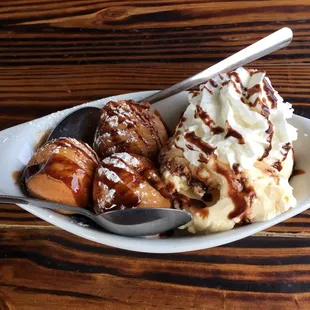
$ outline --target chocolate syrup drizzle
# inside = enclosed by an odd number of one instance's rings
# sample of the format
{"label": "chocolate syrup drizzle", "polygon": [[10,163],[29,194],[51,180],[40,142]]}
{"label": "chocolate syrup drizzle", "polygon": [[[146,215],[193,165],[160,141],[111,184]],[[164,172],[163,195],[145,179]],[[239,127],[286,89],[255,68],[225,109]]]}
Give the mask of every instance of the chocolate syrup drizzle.
{"label": "chocolate syrup drizzle", "polygon": [[212,147],[212,146],[205,142],[193,132],[187,132],[185,135],[185,140],[186,140],[197,147],[198,148],[204,153],[208,156],[214,153],[216,147]]}
{"label": "chocolate syrup drizzle", "polygon": [[[251,205],[253,200],[256,196],[254,188],[251,186],[247,186],[242,178],[238,179],[230,175],[230,170],[220,166],[220,165],[216,164],[216,168],[215,171],[225,177],[227,181],[228,185],[228,195],[233,202],[234,206],[234,210],[229,213],[228,218],[233,219],[239,217],[244,217],[248,209]],[[241,191],[238,186],[238,182],[241,187]],[[248,198],[249,202],[246,201],[246,198]]]}
{"label": "chocolate syrup drizzle", "polygon": [[272,148],[272,139],[274,134],[273,125],[269,119],[267,119],[268,124],[269,126],[265,133],[268,134],[267,141],[269,144],[265,149],[264,153],[263,154],[259,159],[261,161],[268,156]]}
{"label": "chocolate syrup drizzle", "polygon": [[[152,163],[148,159],[135,157],[140,162],[136,166],[128,162],[116,155],[109,156],[110,162],[108,160],[104,160],[98,168],[95,178],[95,184],[99,187],[104,186],[103,188],[108,190],[112,195],[105,195],[110,198],[104,200],[104,207],[99,206],[100,211],[103,212],[119,209],[137,207],[141,200],[138,194],[133,190],[146,181],[166,199],[171,199],[171,195],[163,182],[157,173]],[[100,188],[97,193],[95,192],[94,196],[98,201],[102,197]],[[108,173],[117,175],[119,181],[114,181],[112,177],[108,177]],[[124,167],[118,167],[113,161],[121,162]],[[100,168],[107,168],[107,172],[99,173]]]}
{"label": "chocolate syrup drizzle", "polygon": [[87,144],[82,144],[89,152],[80,147],[70,139],[66,138],[62,138],[48,143],[60,147],[67,147],[76,154],[78,160],[74,161],[59,153],[53,152],[49,156],[46,161],[26,167],[23,177],[22,183],[24,183],[23,187],[33,178],[40,173],[43,173],[50,177],[63,183],[70,189],[78,206],[85,207],[85,189],[88,189],[88,182],[92,182],[93,176],[89,174],[87,170],[81,165],[82,160],[85,166],[86,164],[91,171],[95,166],[97,159],[93,152]]}
{"label": "chocolate syrup drizzle", "polygon": [[213,95],[213,91],[212,91],[206,86],[204,86],[204,90],[205,89],[212,95]]}
{"label": "chocolate syrup drizzle", "polygon": [[225,140],[226,139],[231,136],[232,137],[236,138],[237,139],[239,144],[245,144],[245,141],[242,135],[243,134],[241,134],[237,131],[231,127],[228,121],[226,121],[226,125],[227,133],[225,136]]}
{"label": "chocolate syrup drizzle", "polygon": [[[162,147],[165,141],[163,141],[156,122],[158,116],[154,113],[149,112],[150,104],[146,102],[136,103],[131,100],[125,101],[110,101],[103,109],[101,120],[96,133],[95,141],[99,141],[94,145],[97,152],[101,153],[101,158],[109,155],[113,152],[120,152],[125,151],[134,147],[141,147],[149,148],[150,140],[145,138],[145,134],[141,130],[142,126],[152,137],[158,150]],[[119,130],[128,130],[128,134],[123,136],[120,135]],[[111,118],[116,116],[116,124],[109,122],[108,118]],[[111,134],[106,138],[102,136],[109,132]],[[143,145],[140,146],[139,141],[141,141]],[[112,147],[107,148],[107,144]],[[136,142],[132,142],[134,138]],[[112,151],[106,151],[110,149]],[[133,145],[132,143],[137,143]]]}
{"label": "chocolate syrup drizzle", "polygon": [[[255,107],[258,103],[261,107],[261,115],[265,117],[268,122],[269,128],[265,131],[268,135],[267,139],[268,145],[265,150],[263,154],[258,160],[262,160],[268,156],[272,148],[272,141],[274,133],[273,126],[269,119],[270,111],[267,105],[265,97],[261,101],[258,97],[252,104],[249,100],[254,94],[262,91],[261,85],[257,84],[247,89],[242,83],[240,77],[236,72],[229,73],[229,77],[234,76],[235,80],[240,86],[242,90],[242,94],[244,95],[246,94],[245,99],[246,97],[247,101],[246,101],[241,97],[242,102],[249,105],[251,107]],[[271,103],[272,109],[277,107],[277,99],[274,93],[275,91],[266,78],[263,78],[263,84],[264,84],[263,88],[266,93],[268,99]],[[255,74],[260,73],[260,71],[248,71],[252,77]],[[239,89],[236,88],[235,83],[233,83],[236,90],[240,93]]]}
{"label": "chocolate syrup drizzle", "polygon": [[266,78],[264,78],[263,81],[264,85],[264,89],[267,95],[268,100],[272,103],[271,104],[272,109],[276,108],[277,106],[277,99],[275,95],[274,96],[275,91]]}
{"label": "chocolate syrup drizzle", "polygon": [[213,88],[217,88],[218,86],[218,84],[212,79],[210,79],[209,82]]}
{"label": "chocolate syrup drizzle", "polygon": [[196,108],[194,115],[195,118],[199,118],[198,117],[202,120],[205,125],[209,127],[212,134],[220,134],[224,132],[224,130],[223,128],[219,126],[214,127],[212,126],[216,124],[215,123],[214,121],[207,112],[202,109],[201,106],[197,105]]}
{"label": "chocolate syrup drizzle", "polygon": [[282,150],[283,148],[284,152],[282,152],[283,157],[281,161],[276,161],[273,165],[273,167],[279,171],[281,171],[283,167],[282,165],[283,163],[286,159],[290,150],[292,149],[292,147],[291,143],[286,143],[282,146]]}

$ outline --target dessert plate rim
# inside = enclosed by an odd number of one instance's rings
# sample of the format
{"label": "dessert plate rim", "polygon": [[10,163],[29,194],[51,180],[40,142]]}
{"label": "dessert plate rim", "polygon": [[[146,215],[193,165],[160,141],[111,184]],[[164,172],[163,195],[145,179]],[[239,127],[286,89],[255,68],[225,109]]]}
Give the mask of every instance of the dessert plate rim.
{"label": "dessert plate rim", "polygon": [[[228,231],[204,235],[179,236],[170,238],[158,238],[154,237],[138,238],[119,236],[88,226],[82,224],[65,215],[59,214],[53,211],[20,204],[19,206],[34,215],[62,229],[84,238],[98,243],[123,249],[140,252],[151,253],[177,253],[210,248],[222,245],[245,238],[290,218],[306,210],[310,207],[310,190],[308,196],[299,204],[295,208],[277,216],[269,221],[253,223]],[[42,123],[45,130],[55,124],[63,117],[77,109],[87,106],[95,106],[100,107],[111,100],[116,100],[133,99],[137,101],[155,93],[157,91],[143,91],[130,93],[109,97],[75,106],[7,129],[0,131],[0,145],[6,145],[7,141],[18,139],[21,132],[30,128],[33,132],[37,132],[42,131]],[[164,112],[169,111],[171,115],[174,114],[175,119],[170,121],[175,123],[178,116],[176,112],[179,108],[179,102],[187,103],[187,92],[183,92],[170,98],[164,100],[153,105],[153,108],[159,110],[166,123]],[[310,120],[294,114],[293,119],[294,123],[306,129],[307,132],[310,136]],[[2,188],[7,180],[7,178],[0,179],[0,193],[7,194],[16,194]],[[0,157],[6,155],[0,149]]]}

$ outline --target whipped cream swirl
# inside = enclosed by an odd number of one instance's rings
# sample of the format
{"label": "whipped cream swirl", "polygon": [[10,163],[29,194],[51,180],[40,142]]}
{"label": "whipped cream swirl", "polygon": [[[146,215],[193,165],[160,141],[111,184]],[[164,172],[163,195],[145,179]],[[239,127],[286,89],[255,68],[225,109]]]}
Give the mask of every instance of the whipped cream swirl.
{"label": "whipped cream swirl", "polygon": [[297,139],[297,133],[295,128],[286,122],[292,117],[293,111],[291,104],[283,101],[283,99],[273,87],[265,72],[239,68],[234,71],[220,75],[210,80],[204,85],[200,85],[200,91],[190,92],[189,97],[190,104],[178,126],[175,136],[176,147],[183,149],[185,158],[193,165],[199,166],[202,159],[215,155],[221,162],[229,164],[232,169],[238,165],[238,169],[251,169],[257,160],[263,161],[282,171],[281,163],[286,159],[287,154],[291,148],[291,142]]}

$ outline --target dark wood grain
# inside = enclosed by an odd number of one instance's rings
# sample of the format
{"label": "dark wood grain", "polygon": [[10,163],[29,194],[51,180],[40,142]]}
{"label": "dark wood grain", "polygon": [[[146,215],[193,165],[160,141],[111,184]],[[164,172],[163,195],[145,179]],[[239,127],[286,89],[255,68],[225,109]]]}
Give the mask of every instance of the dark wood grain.
{"label": "dark wood grain", "polygon": [[214,62],[247,45],[285,24],[293,29],[295,33],[294,43],[284,51],[280,51],[266,58],[269,63],[278,63],[305,62],[309,61],[308,48],[309,15],[310,5],[308,0],[299,0],[297,5],[288,0],[276,1],[210,1],[179,1],[175,0],[151,1],[62,1],[58,2],[48,1],[18,1],[1,2],[0,11],[0,21],[3,26],[1,60],[4,65],[57,64],[91,64],[158,62],[190,62],[195,61]]}
{"label": "dark wood grain", "polygon": [[[286,100],[293,103],[297,114],[310,117],[309,79],[310,65],[310,2],[306,0],[237,1],[227,0],[123,0],[65,0],[61,1],[41,0],[0,1],[0,130],[71,106],[117,94],[164,88],[201,70],[283,26],[292,27],[295,38],[290,46],[253,63],[250,67],[265,70],[275,87]],[[0,209],[0,309],[156,309],[308,309],[310,302],[310,214],[309,210],[252,237],[214,249],[173,255],[156,255],[135,253],[102,246],[77,237],[47,223],[12,205],[2,205]]]}
{"label": "dark wood grain", "polygon": [[267,301],[270,308],[275,309],[281,306],[285,309],[306,308],[310,301],[309,257],[310,239],[296,238],[260,237],[251,237],[220,248],[173,255],[155,255],[123,251],[99,245],[61,231],[35,230],[25,230],[22,235],[18,229],[1,229],[0,250],[0,287],[2,303],[12,304],[13,309],[42,309],[49,300],[52,309],[75,309],[87,304],[90,309],[208,309],[221,308],[234,309],[247,308],[250,302],[254,309],[258,309],[262,303]]}
{"label": "dark wood grain", "polygon": [[[206,68],[205,63],[185,64],[151,64],[95,65],[63,66],[59,65],[47,66],[40,66],[1,68],[3,73],[0,77],[0,130],[65,108],[110,96],[125,93],[139,91],[162,89],[175,83]],[[308,91],[310,84],[309,74],[310,70],[310,65],[306,64],[290,65],[272,65],[268,63],[260,65],[254,63],[251,67],[259,68],[266,71],[273,84],[283,97],[294,105],[297,114],[310,117],[308,106],[310,102]]]}

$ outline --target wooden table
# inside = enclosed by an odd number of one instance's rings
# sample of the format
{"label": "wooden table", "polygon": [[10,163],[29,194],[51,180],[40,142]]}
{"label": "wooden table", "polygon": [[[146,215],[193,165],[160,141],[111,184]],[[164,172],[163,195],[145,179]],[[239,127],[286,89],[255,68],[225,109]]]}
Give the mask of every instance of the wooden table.
{"label": "wooden table", "polygon": [[[293,103],[298,114],[310,117],[310,64],[310,0],[254,1],[211,0],[199,1],[166,0],[114,1],[77,0],[63,1],[41,0],[12,0],[0,2],[0,130],[61,109],[115,94],[164,88],[201,70],[283,26],[290,26],[294,32],[294,41],[290,46],[254,63],[252,67],[266,70],[274,85],[285,99]],[[12,205],[1,205],[0,213],[0,309],[235,309],[310,309],[310,210],[256,235],[218,248],[188,253],[169,255],[140,254],[103,246],[77,237],[47,223]]]}

